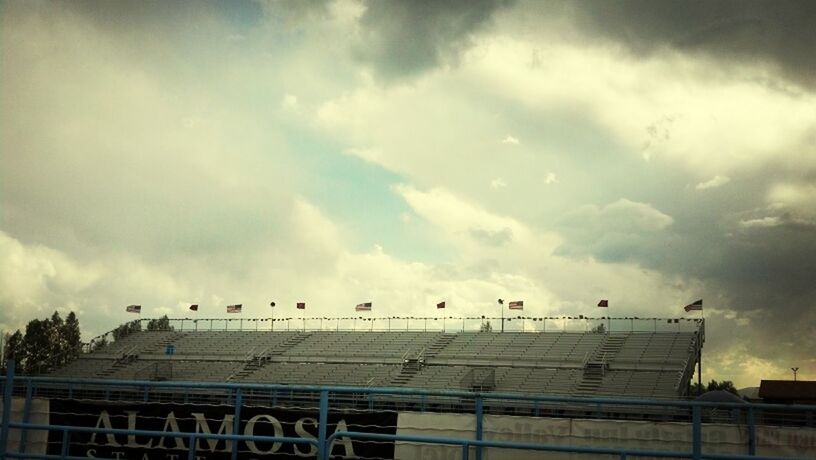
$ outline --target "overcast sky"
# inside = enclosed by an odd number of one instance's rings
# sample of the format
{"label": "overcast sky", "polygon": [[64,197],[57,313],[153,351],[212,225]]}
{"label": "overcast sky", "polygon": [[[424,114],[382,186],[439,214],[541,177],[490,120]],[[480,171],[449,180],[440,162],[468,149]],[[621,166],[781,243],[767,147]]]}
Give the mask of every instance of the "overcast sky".
{"label": "overcast sky", "polygon": [[188,316],[189,303],[201,304],[200,316],[226,317],[224,305],[242,302],[245,318],[269,316],[269,300],[277,300],[280,315],[295,315],[294,302],[307,301],[309,315],[351,315],[355,303],[372,300],[376,315],[433,315],[435,302],[447,300],[447,315],[496,314],[495,298],[524,299],[527,315],[597,315],[597,300],[608,297],[610,315],[681,317],[685,304],[703,297],[707,324],[703,379],[731,379],[740,387],[758,385],[759,379],[791,378],[790,367],[798,366],[800,378],[816,379],[816,55],[816,2],[540,1],[372,2],[339,0],[330,2],[2,2],[0,82],[0,328],[10,331],[55,311],[77,311],[87,339],[131,318],[124,305],[143,304],[143,317]]}

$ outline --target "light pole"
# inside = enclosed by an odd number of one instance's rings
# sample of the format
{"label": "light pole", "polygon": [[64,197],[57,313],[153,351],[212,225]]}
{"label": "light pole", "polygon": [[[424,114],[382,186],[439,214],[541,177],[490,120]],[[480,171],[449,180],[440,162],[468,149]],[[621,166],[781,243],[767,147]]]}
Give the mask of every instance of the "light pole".
{"label": "light pole", "polygon": [[791,370],[793,371],[794,377],[794,381],[797,381],[797,373],[799,369],[798,367],[792,367]]}

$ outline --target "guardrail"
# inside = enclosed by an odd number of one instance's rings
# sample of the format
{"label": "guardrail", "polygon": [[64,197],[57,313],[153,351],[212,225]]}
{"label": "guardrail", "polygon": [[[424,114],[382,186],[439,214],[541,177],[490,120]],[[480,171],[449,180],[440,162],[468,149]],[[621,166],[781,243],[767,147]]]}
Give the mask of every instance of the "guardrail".
{"label": "guardrail", "polygon": [[[34,377],[15,377],[12,360],[3,384],[2,430],[0,434],[0,458],[70,459],[69,451],[71,434],[92,433],[130,436],[156,436],[189,440],[188,459],[195,460],[197,440],[231,441],[231,459],[238,459],[238,442],[266,442],[315,446],[317,458],[328,459],[330,449],[336,439],[345,438],[460,446],[462,459],[469,459],[472,451],[477,460],[481,459],[484,449],[491,448],[615,455],[621,458],[645,456],[654,457],[737,459],[757,458],[757,416],[762,413],[802,414],[802,423],[811,427],[816,426],[816,406],[745,403],[718,403],[694,401],[665,401],[617,398],[586,398],[506,393],[483,393],[463,391],[329,386],[306,386],[189,382],[164,382]],[[30,422],[31,403],[38,389],[56,386],[79,388],[104,387],[111,391],[122,391],[129,388],[143,389],[143,402],[150,401],[150,394],[172,391],[199,392],[224,395],[221,403],[231,406],[235,429],[226,434],[180,430],[173,427],[169,430],[119,429],[97,423],[96,427]],[[507,402],[526,404],[545,412],[552,407],[582,409],[594,413],[596,417],[604,417],[603,407],[618,409],[628,407],[643,413],[684,414],[690,418],[691,450],[638,449],[610,446],[606,447],[492,440],[486,440],[484,427],[487,404],[503,406]],[[384,401],[403,398],[423,403],[417,408],[430,408],[437,401],[466,401],[475,422],[474,437],[431,436],[408,434],[387,434],[337,428],[331,435],[327,431],[330,403],[339,398],[361,398],[373,410],[377,399]],[[242,410],[257,402],[258,392],[285,393],[294,391],[314,394],[317,435],[312,437],[238,435]],[[702,434],[703,422],[714,408],[740,414],[736,421],[748,428],[744,448],[748,455],[703,452]],[[26,454],[25,434],[36,429],[61,434],[60,454]],[[20,421],[10,421],[12,396],[15,392],[25,395],[24,410]],[[13,451],[9,449],[9,429],[21,430],[20,447]],[[798,458],[762,456],[762,458]]]}

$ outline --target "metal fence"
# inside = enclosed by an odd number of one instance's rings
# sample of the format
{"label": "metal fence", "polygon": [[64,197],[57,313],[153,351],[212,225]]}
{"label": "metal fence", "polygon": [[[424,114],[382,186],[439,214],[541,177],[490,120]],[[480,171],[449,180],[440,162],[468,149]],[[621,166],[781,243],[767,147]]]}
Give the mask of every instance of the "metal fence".
{"label": "metal fence", "polygon": [[[391,388],[294,386],[282,385],[70,379],[15,376],[12,361],[3,383],[2,432],[0,436],[0,458],[72,459],[85,458],[93,453],[95,458],[140,458],[215,459],[264,458],[286,445],[296,456],[329,459],[333,450],[347,444],[343,456],[354,458],[413,458],[395,453],[403,445],[442,445],[460,450],[459,457],[481,459],[497,448],[518,451],[590,454],[601,458],[620,457],[747,459],[752,458],[807,458],[813,446],[790,446],[795,455],[777,456],[761,455],[758,450],[758,433],[786,424],[809,433],[816,432],[816,406],[602,398],[585,398]],[[635,420],[673,423],[688,429],[688,449],[637,448],[633,446],[572,444],[495,439],[485,427],[491,413],[585,420]],[[465,435],[434,434],[433,429],[398,430],[397,416],[407,412],[427,416],[455,414],[474,423]],[[704,449],[703,430],[708,423],[736,424],[747,433],[739,453],[708,452]],[[128,457],[126,451],[148,448],[157,439],[162,457]],[[34,433],[47,434],[47,450],[37,453],[30,452]],[[50,403],[50,418],[37,420],[36,400],[46,398]],[[119,446],[121,452],[105,457],[103,439],[110,445]],[[150,416],[150,408],[160,407],[171,415]],[[13,397],[23,404],[12,422]],[[115,407],[124,407],[118,423],[112,421]],[[209,419],[201,407],[222,411]],[[181,454],[164,455],[172,442]],[[381,446],[389,446],[391,454],[379,454]],[[78,442],[85,451],[81,456],[74,451]],[[221,423],[217,432],[210,429],[210,422]],[[284,422],[285,413],[296,413],[296,417]],[[357,442],[366,443],[350,456]],[[280,411],[275,418],[267,414],[272,409]],[[260,423],[265,423],[267,431],[259,434]],[[17,437],[10,443],[11,429]]]}

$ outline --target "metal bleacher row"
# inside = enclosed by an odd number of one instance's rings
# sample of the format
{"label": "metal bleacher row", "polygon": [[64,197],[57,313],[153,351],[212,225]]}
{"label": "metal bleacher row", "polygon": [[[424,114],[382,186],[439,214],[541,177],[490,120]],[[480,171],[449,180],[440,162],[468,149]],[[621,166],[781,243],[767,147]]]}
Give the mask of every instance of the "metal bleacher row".
{"label": "metal bleacher row", "polygon": [[[689,362],[695,360],[697,334],[693,332],[639,332],[605,333],[581,332],[457,332],[261,331],[176,331],[135,331],[50,373],[56,377],[240,382],[289,384],[374,386],[394,386],[441,389],[473,389],[467,377],[476,369],[489,369],[490,385],[479,390],[585,396],[631,396],[661,398],[675,398],[683,395],[689,378]],[[172,355],[167,353],[168,344],[174,348]]]}

